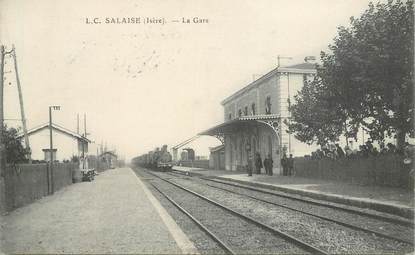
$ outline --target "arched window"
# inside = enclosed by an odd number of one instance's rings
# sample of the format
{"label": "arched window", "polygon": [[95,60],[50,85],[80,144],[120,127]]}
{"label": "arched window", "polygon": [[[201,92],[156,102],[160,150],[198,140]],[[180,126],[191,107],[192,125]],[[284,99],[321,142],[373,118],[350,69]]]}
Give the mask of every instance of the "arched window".
{"label": "arched window", "polygon": [[228,118],[228,120],[232,120],[232,115],[233,114],[229,113]]}
{"label": "arched window", "polygon": [[238,116],[241,117],[242,115],[242,110],[240,108],[238,111]]}
{"label": "arched window", "polygon": [[254,115],[256,114],[256,107],[255,103],[252,103],[251,106],[251,114]]}
{"label": "arched window", "polygon": [[244,109],[244,116],[247,116],[248,114],[248,106],[245,106]]}
{"label": "arched window", "polygon": [[265,106],[265,113],[267,114],[271,114],[271,108],[272,104],[271,101],[271,97],[269,96],[266,97]]}

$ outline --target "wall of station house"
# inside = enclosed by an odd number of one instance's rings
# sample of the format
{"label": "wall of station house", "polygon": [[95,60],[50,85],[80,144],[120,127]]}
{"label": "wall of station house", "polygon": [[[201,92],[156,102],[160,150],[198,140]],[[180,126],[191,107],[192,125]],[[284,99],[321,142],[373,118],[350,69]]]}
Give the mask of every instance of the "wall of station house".
{"label": "wall of station house", "polygon": [[[274,174],[279,174],[280,168],[280,150],[277,137],[274,131],[269,127],[265,126],[265,124],[258,124],[257,126],[249,131],[243,130],[229,135],[225,135],[225,170],[246,170],[248,163],[248,158],[254,160],[254,156],[256,152],[259,152],[263,161],[268,154],[271,154],[274,163],[273,168]],[[250,144],[250,150],[246,150],[246,145]],[[264,173],[266,169],[262,169],[261,172]]]}
{"label": "wall of station house", "polygon": [[224,105],[224,121],[230,120],[230,115],[232,120],[233,119],[237,118],[239,110],[243,111],[242,112],[242,116],[244,116],[244,110],[246,106],[248,110],[248,115],[253,115],[251,110],[252,104],[255,104],[256,112],[255,110],[255,115],[261,114],[265,114],[265,102],[267,97],[270,96],[271,98],[271,112],[275,114],[278,110],[279,101],[277,88],[278,86],[278,76],[274,75],[260,84],[246,91],[242,94],[237,97]]}
{"label": "wall of station house", "polygon": [[[225,163],[226,170],[233,170],[244,169],[248,163],[248,153],[250,153],[253,160],[254,152],[259,152],[263,160],[269,152],[271,154],[274,162],[274,174],[278,174],[283,171],[280,168],[280,158],[283,148],[286,148],[286,152],[295,156],[302,156],[310,153],[318,147],[310,146],[295,139],[294,136],[287,133],[287,127],[282,121],[290,117],[289,108],[289,103],[294,103],[294,97],[302,87],[304,83],[304,79],[312,79],[311,75],[304,76],[302,73],[277,73],[250,88],[223,105],[224,109],[224,120],[227,121],[239,117],[239,109],[245,117],[245,107],[247,107],[247,116],[252,115],[252,104],[255,104],[255,115],[261,115],[266,114],[266,98],[270,96],[271,102],[271,114],[281,115],[279,139],[271,127],[258,123],[257,132],[255,135],[246,131],[239,131],[233,134],[225,135]],[[251,151],[247,153],[245,145],[250,141]]]}

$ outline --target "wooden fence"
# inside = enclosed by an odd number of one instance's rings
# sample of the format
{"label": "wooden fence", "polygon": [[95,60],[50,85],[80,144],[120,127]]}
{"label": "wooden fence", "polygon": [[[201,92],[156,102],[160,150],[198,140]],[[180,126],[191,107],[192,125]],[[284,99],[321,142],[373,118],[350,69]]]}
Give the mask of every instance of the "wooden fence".
{"label": "wooden fence", "polygon": [[410,176],[411,164],[403,164],[403,157],[398,155],[382,155],[382,156],[363,158],[356,158],[350,159],[346,158],[334,160],[330,159],[325,159],[315,160],[304,158],[295,158],[294,162],[295,176],[328,180],[332,180],[364,185],[375,185],[406,188],[413,188],[413,177]]}
{"label": "wooden fence", "polygon": [[7,166],[6,170],[3,173],[3,182],[0,184],[4,185],[4,195],[0,200],[1,206],[6,212],[30,203],[44,196],[48,195],[48,184],[50,189],[52,181],[53,182],[54,192],[68,185],[72,184],[72,173],[76,166],[76,164],[68,163],[55,163],[53,166],[53,180],[49,175],[49,185],[48,182],[48,172],[49,164],[21,164],[14,166]]}

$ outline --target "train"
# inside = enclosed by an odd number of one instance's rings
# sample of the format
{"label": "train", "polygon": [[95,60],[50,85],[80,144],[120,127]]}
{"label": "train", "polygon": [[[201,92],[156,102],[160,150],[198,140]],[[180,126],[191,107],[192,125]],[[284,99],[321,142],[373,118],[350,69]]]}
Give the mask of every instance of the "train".
{"label": "train", "polygon": [[161,171],[167,171],[171,170],[173,166],[172,159],[172,155],[168,152],[167,147],[167,145],[163,145],[160,150],[159,146],[154,150],[147,153],[134,158],[133,158],[132,162],[133,160],[134,165]]}

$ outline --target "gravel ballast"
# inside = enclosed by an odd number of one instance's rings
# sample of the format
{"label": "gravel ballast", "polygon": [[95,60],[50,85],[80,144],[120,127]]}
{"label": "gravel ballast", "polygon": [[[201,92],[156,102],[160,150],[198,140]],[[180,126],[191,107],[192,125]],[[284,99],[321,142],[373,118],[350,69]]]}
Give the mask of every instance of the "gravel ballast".
{"label": "gravel ballast", "polygon": [[[269,231],[265,230],[230,213],[212,204],[161,180],[152,181],[163,191],[167,193],[173,199],[187,210],[206,226],[228,245],[238,254],[300,254],[309,253],[278,236],[273,235]],[[164,174],[156,173],[162,175]]]}
{"label": "gravel ballast", "polygon": [[[311,243],[331,253],[378,253],[411,252],[414,248],[410,245],[379,237],[344,227],[337,224],[322,220],[315,217],[309,216],[283,208],[257,201],[238,195],[233,194],[207,186],[188,178],[187,179],[169,176],[174,181],[181,184],[214,200],[222,203],[236,210],[247,214],[252,217],[268,223],[301,239]],[[320,211],[325,211],[321,208],[313,208],[314,212],[320,214]],[[367,221],[362,219],[362,223],[357,218],[353,220],[359,225]],[[388,229],[392,231],[394,227],[389,226]],[[291,201],[285,201],[286,205],[289,202],[291,207]],[[347,218],[341,218],[347,220]]]}
{"label": "gravel ballast", "polygon": [[190,218],[185,215],[176,207],[161,194],[150,185],[147,183],[152,181],[156,177],[153,177],[140,170],[135,170],[136,174],[144,181],[148,188],[159,201],[160,203],[166,210],[192,242],[201,254],[225,254],[224,250],[213,240],[194,223]]}
{"label": "gravel ballast", "polygon": [[366,216],[359,215],[354,213],[347,212],[326,207],[298,201],[269,194],[266,194],[259,192],[242,188],[231,186],[224,184],[208,182],[206,181],[207,184],[218,187],[227,189],[239,193],[248,195],[279,204],[291,207],[295,209],[323,216],[331,219],[338,220],[352,224],[372,230],[378,231],[389,235],[405,239],[409,239],[414,236],[414,229],[411,227],[404,226],[394,223],[384,221]]}

